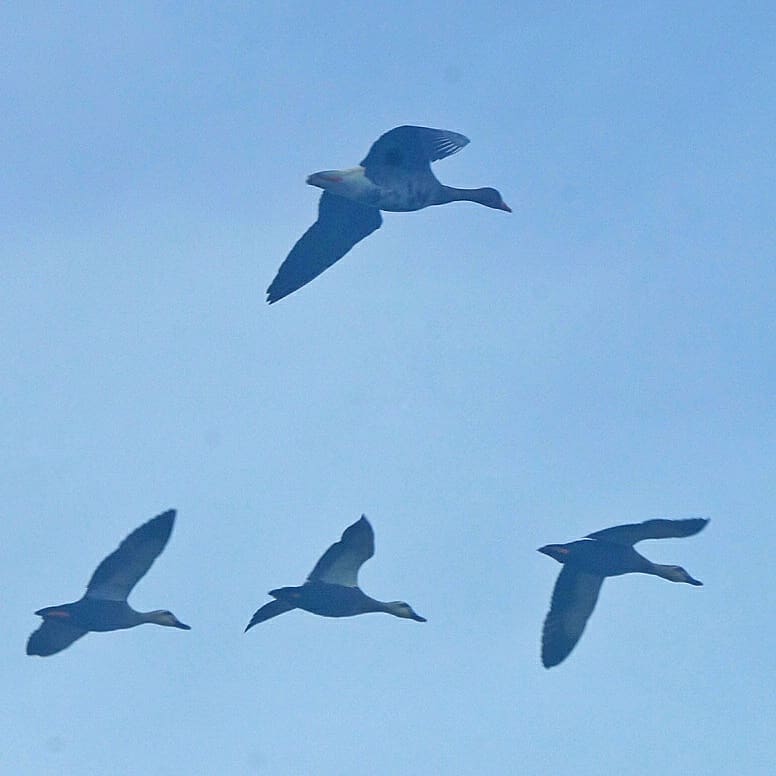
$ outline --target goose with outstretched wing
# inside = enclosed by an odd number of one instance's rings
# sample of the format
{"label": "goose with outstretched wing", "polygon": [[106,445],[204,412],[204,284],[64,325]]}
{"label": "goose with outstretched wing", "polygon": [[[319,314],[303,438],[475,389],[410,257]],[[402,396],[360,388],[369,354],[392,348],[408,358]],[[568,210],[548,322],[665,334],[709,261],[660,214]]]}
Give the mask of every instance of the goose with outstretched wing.
{"label": "goose with outstretched wing", "polygon": [[318,561],[303,586],[274,589],[268,593],[276,599],[257,610],[245,630],[273,617],[296,608],[328,617],[344,617],[373,612],[384,612],[402,618],[425,622],[405,601],[382,602],[368,596],[358,587],[358,570],[374,553],[374,532],[366,516],[362,515],[360,519],[345,530],[340,540],[328,548]]}
{"label": "goose with outstretched wing", "polygon": [[308,176],[307,183],[325,190],[320,199],[318,219],[297,242],[282,264],[267,291],[267,301],[271,304],[294,292],[312,280],[345,255],[354,245],[379,228],[382,223],[381,211],[407,212],[456,201],[472,201],[491,208],[511,212],[498,191],[492,188],[461,189],[441,184],[432,172],[430,164],[457,152],[470,142],[467,137],[455,132],[418,126],[399,126],[385,133],[373,144],[368,154],[359,166],[350,169],[322,171]]}
{"label": "goose with outstretched wing", "polygon": [[682,520],[655,519],[636,524],[627,524],[601,530],[590,534],[584,539],[570,543],[546,545],[538,550],[564,565],[554,588],[550,608],[545,620],[542,636],[542,663],[548,669],[562,662],[575,647],[596,604],[601,586],[605,577],[634,573],[652,574],[673,581],[699,586],[703,583],[693,578],[680,566],[653,563],[636,551],[633,545],[642,540],[685,537],[698,533],[708,524],[708,519],[695,518]]}
{"label": "goose with outstretched wing", "polygon": [[50,656],[64,649],[90,631],[109,631],[130,628],[145,623],[150,623],[190,630],[190,626],[183,624],[168,610],[141,612],[135,610],[126,602],[131,590],[144,575],[164,548],[171,534],[176,514],[175,510],[169,510],[146,522],[127,536],[115,551],[105,558],[94,572],[83,597],[76,602],[43,608],[34,613],[43,618],[43,623],[29,638],[26,650],[28,655]]}

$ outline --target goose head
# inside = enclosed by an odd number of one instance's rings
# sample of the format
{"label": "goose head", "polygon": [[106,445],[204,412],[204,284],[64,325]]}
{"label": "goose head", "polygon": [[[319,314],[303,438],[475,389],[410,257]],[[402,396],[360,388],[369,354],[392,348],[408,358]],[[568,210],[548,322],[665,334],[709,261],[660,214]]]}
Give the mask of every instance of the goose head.
{"label": "goose head", "polygon": [[173,613],[168,610],[156,610],[146,613],[144,616],[144,621],[160,625],[174,627],[190,631],[191,627],[179,621]]}
{"label": "goose head", "polygon": [[673,565],[653,564],[656,570],[658,575],[668,580],[676,582],[687,583],[696,586],[703,586],[702,582],[693,578],[682,566]]}
{"label": "goose head", "polygon": [[426,622],[427,620],[416,613],[408,603],[401,601],[394,601],[385,603],[385,611],[398,617],[410,619],[420,622]]}
{"label": "goose head", "polygon": [[493,188],[486,187],[484,188],[475,189],[470,192],[472,201],[488,207],[505,211],[511,213],[511,209],[504,201],[499,191]]}

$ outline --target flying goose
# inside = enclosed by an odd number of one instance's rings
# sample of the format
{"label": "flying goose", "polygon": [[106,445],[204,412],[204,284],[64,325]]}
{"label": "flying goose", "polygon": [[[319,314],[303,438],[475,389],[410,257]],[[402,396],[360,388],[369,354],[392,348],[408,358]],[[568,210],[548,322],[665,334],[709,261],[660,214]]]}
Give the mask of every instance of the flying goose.
{"label": "flying goose", "polygon": [[430,163],[455,153],[470,142],[465,136],[451,131],[413,126],[400,126],[385,133],[374,143],[365,159],[355,168],[317,172],[308,177],[307,183],[325,190],[320,199],[318,219],[297,242],[279,269],[267,292],[267,301],[271,304],[304,286],[345,255],[354,245],[380,227],[382,221],[380,210],[404,212],[461,200],[470,201],[511,213],[498,191],[492,188],[460,189],[441,184],[431,170]]}
{"label": "flying goose", "polygon": [[706,526],[708,519],[695,518],[682,520],[655,519],[636,524],[621,525],[591,533],[584,539],[566,544],[552,544],[541,547],[538,551],[564,564],[553,591],[550,610],[545,619],[542,637],[542,663],[547,668],[557,665],[567,657],[579,640],[596,603],[600,589],[605,577],[634,573],[652,574],[674,582],[681,582],[699,586],[703,583],[691,577],[681,566],[653,563],[637,552],[632,545],[647,539],[674,538],[694,535]]}
{"label": "flying goose", "polygon": [[164,548],[170,536],[176,514],[175,510],[169,510],[146,522],[126,537],[115,551],[101,562],[92,576],[84,596],[76,602],[43,608],[34,613],[43,618],[43,623],[28,639],[26,651],[28,655],[48,656],[59,652],[90,631],[108,631],[130,628],[147,622],[189,630],[190,626],[183,624],[168,610],[137,612],[127,604],[127,597],[137,582],[141,579]]}
{"label": "flying goose", "polygon": [[407,603],[400,601],[382,602],[365,595],[358,586],[357,574],[360,568],[374,553],[374,532],[366,517],[362,515],[360,519],[346,529],[339,541],[330,546],[318,561],[304,584],[298,587],[284,587],[269,592],[275,599],[257,610],[246,627],[245,631],[262,622],[290,610],[298,608],[327,617],[345,617],[371,612],[383,612],[425,623],[425,618],[419,616]]}

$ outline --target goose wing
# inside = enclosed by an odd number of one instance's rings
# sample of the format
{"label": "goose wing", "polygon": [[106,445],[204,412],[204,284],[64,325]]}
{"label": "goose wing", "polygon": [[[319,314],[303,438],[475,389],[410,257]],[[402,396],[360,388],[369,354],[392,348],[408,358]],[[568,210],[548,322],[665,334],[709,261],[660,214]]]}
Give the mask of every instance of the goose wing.
{"label": "goose wing", "polygon": [[46,618],[37,630],[32,633],[27,642],[26,655],[48,656],[63,650],[75,641],[86,634],[87,630],[74,626],[71,622],[50,618]]}
{"label": "goose wing", "polygon": [[358,572],[362,564],[374,555],[374,535],[372,527],[363,514],[360,519],[345,530],[340,540],[329,547],[317,563],[308,577],[308,581],[315,581],[351,587],[358,587]]}
{"label": "goose wing", "polygon": [[547,669],[562,662],[571,652],[583,633],[586,623],[594,609],[604,577],[576,570],[572,564],[565,564],[555,584],[550,608],[544,623],[542,637],[542,663]]}
{"label": "goose wing", "polygon": [[624,545],[632,545],[646,539],[679,538],[693,535],[702,530],[708,522],[708,519],[698,518],[680,520],[662,519],[654,519],[635,524],[629,524],[608,528],[590,534],[586,537]]}
{"label": "goose wing", "polygon": [[296,608],[292,605],[279,599],[276,599],[266,604],[255,612],[245,630],[245,632],[256,625],[269,619]]}
{"label": "goose wing", "polygon": [[414,173],[426,172],[430,173],[430,163],[456,153],[469,143],[469,139],[461,134],[445,130],[413,126],[402,126],[393,129],[382,135],[372,146],[369,152],[361,164],[365,169],[366,176],[378,185],[386,185],[398,176],[405,177]]}
{"label": "goose wing", "polygon": [[341,258],[356,244],[381,226],[382,218],[379,210],[324,191],[320,199],[318,219],[297,242],[281,265],[274,279],[267,290],[267,302],[271,304],[299,289],[319,275]]}
{"label": "goose wing", "polygon": [[156,558],[164,548],[171,534],[176,514],[175,510],[169,510],[157,516],[144,524],[128,535],[114,552],[105,558],[96,569],[87,587],[86,598],[120,601],[125,601],[133,587],[146,573]]}

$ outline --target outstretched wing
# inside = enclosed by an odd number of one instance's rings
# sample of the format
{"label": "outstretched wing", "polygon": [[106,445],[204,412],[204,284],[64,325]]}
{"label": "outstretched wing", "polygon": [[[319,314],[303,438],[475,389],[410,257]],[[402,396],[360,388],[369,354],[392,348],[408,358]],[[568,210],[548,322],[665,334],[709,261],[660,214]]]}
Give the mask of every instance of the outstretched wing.
{"label": "outstretched wing", "polygon": [[86,634],[87,630],[77,627],[66,621],[50,618],[46,618],[37,630],[32,633],[27,642],[26,655],[48,656],[63,650],[75,641]]}
{"label": "outstretched wing", "polygon": [[147,572],[156,558],[164,548],[171,534],[176,514],[175,510],[169,510],[148,521],[126,537],[115,551],[103,560],[94,573],[87,587],[86,598],[124,601],[134,586]]}
{"label": "outstretched wing", "polygon": [[360,519],[345,530],[340,540],[327,549],[308,577],[308,581],[315,581],[352,587],[358,587],[358,572],[362,564],[374,555],[374,535],[372,527],[364,515]]}
{"label": "outstretched wing", "polygon": [[267,301],[271,304],[299,289],[312,280],[345,255],[354,245],[380,227],[382,218],[379,210],[325,191],[320,198],[318,219],[296,243],[280,267],[275,278],[267,289]]}
{"label": "outstretched wing", "polygon": [[245,629],[245,633],[254,626],[269,619],[296,608],[292,605],[282,600],[276,599],[266,604],[254,613],[249,623]]}
{"label": "outstretched wing", "polygon": [[566,564],[559,575],[554,588],[550,609],[544,623],[542,638],[542,663],[547,668],[557,665],[567,657],[579,640],[584,630],[586,623],[594,609],[604,577],[579,571],[570,564]]}
{"label": "outstretched wing", "polygon": [[709,521],[703,517],[683,520],[655,519],[636,524],[629,524],[608,528],[590,534],[586,537],[614,543],[631,546],[640,541],[649,539],[678,538],[689,536],[697,533],[702,530]]}
{"label": "outstretched wing", "polygon": [[458,133],[445,130],[413,126],[401,126],[384,133],[372,146],[368,154],[361,163],[368,177],[379,185],[400,170],[405,174],[422,171],[430,171],[430,163],[456,153],[470,142],[468,138]]}

